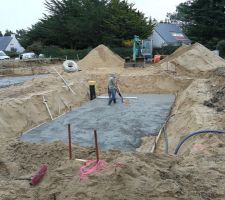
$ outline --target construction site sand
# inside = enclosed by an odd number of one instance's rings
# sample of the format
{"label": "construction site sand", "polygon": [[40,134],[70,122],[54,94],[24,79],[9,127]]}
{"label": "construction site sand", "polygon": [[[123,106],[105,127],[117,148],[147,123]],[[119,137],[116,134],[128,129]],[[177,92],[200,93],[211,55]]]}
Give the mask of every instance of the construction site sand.
{"label": "construction site sand", "polygon": [[98,71],[98,70],[103,71],[108,69],[112,69],[111,70],[115,68],[115,70],[119,68],[122,69],[124,64],[124,60],[120,57],[114,53],[107,47],[103,45],[100,45],[98,46],[90,52],[89,53],[85,58],[81,60],[78,64],[82,69]]}
{"label": "construction site sand", "polygon": [[170,56],[163,60],[159,63],[162,68],[169,71],[173,71],[176,72],[180,74],[189,73],[189,75],[194,74],[203,73],[207,73],[211,71],[213,71],[220,67],[224,67],[225,65],[225,61],[220,57],[216,55],[208,49],[202,45],[198,43],[194,43],[196,44],[190,46],[184,45],[184,46],[180,48]]}
{"label": "construction site sand", "polygon": [[52,66],[56,67],[59,66],[59,62],[60,64],[60,69],[61,67],[61,62],[63,62],[59,59],[52,59],[46,58],[44,59],[34,59],[30,60],[30,59],[22,61],[24,60],[22,60],[16,61],[14,60],[0,61],[0,76],[21,76],[38,74],[42,74],[51,73],[52,69]]}
{"label": "construction site sand", "polygon": [[[83,71],[69,74],[60,71],[61,75],[65,78],[76,95],[72,94],[59,77],[54,72],[47,78],[35,79],[27,82],[22,85],[0,90],[0,155],[0,199],[6,200],[23,199],[41,200],[62,199],[162,199],[170,200],[175,199],[225,199],[224,189],[225,181],[225,139],[221,136],[205,136],[197,137],[183,146],[177,157],[172,154],[178,141],[191,131],[208,128],[224,129],[224,112],[217,113],[215,109],[203,106],[204,100],[208,100],[213,96],[211,85],[215,85],[214,90],[219,89],[224,82],[224,77],[214,76],[210,78],[205,77],[201,74],[197,78],[194,69],[193,76],[188,77],[186,72],[170,73],[159,66],[151,66],[139,69],[133,68],[124,70],[122,62],[120,66],[112,59],[110,64],[94,66],[85,63],[91,63],[87,56],[81,67]],[[97,81],[97,94],[106,94],[108,72],[114,72],[118,75],[122,91],[126,93],[174,93],[178,92],[176,102],[172,112],[174,116],[170,119],[166,129],[169,141],[169,151],[171,155],[163,155],[164,149],[164,144],[161,139],[156,154],[142,153],[126,153],[118,151],[112,151],[100,152],[100,158],[108,162],[112,167],[99,174],[91,175],[87,180],[79,181],[79,168],[84,164],[74,158],[89,159],[95,159],[95,153],[93,148],[84,148],[73,145],[73,161],[68,160],[67,145],[60,142],[49,144],[32,144],[21,142],[19,137],[24,131],[50,119],[43,102],[43,95],[45,96],[54,117],[69,111],[70,107],[80,106],[84,102],[88,100],[88,86],[87,81],[93,79]],[[39,185],[31,187],[26,180],[15,180],[19,177],[28,177],[34,174],[43,162],[48,164],[49,169],[47,174]],[[185,48],[183,47],[179,50],[185,58],[185,52],[196,46]],[[199,63],[204,62],[205,56],[197,56]],[[102,58],[96,56],[96,63],[103,63]],[[212,57],[211,63],[217,63],[218,57]],[[186,62],[191,62],[191,56]]]}

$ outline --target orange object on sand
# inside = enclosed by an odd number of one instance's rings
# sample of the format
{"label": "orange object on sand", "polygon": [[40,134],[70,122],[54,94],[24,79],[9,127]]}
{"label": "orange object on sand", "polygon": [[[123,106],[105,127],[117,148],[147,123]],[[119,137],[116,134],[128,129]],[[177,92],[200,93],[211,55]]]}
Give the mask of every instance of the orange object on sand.
{"label": "orange object on sand", "polygon": [[154,63],[158,63],[160,60],[161,56],[159,55],[155,55],[154,58]]}

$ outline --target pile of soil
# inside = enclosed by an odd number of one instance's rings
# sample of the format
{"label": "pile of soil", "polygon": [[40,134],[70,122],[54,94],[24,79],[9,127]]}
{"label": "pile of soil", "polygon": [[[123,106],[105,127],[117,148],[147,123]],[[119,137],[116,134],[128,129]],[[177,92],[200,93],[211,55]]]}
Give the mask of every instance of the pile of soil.
{"label": "pile of soil", "polygon": [[171,55],[161,61],[160,64],[162,68],[180,73],[189,73],[193,74],[204,73],[212,71],[220,67],[224,67],[225,65],[225,60],[218,56],[202,45],[198,43],[196,43],[190,46],[186,46],[186,45],[181,47]]}
{"label": "pile of soil", "polygon": [[123,67],[124,61],[121,57],[114,53],[107,47],[103,45],[100,45],[98,46],[90,52],[89,53],[86,57],[81,60],[78,64],[82,68],[94,70],[94,69],[105,68],[105,67],[108,68]]}
{"label": "pile of soil", "polygon": [[[102,171],[91,175],[85,179],[80,179],[79,174],[79,168],[85,164],[74,159],[74,158],[91,159],[95,159],[95,152],[90,148],[73,147],[73,160],[68,160],[67,146],[61,142],[55,142],[51,144],[28,144],[14,140],[8,143],[8,147],[5,151],[10,159],[6,160],[3,154],[0,159],[0,165],[1,169],[0,174],[0,199],[4,200],[9,199],[13,200],[19,199],[23,200],[27,199],[36,200],[69,199],[67,200],[78,199],[116,199],[120,200],[125,199],[172,199],[219,199],[224,197],[225,193],[223,189],[225,182],[223,177],[225,172],[224,158],[224,152],[222,146],[218,147],[219,153],[214,155],[209,152],[198,152],[189,157],[181,156],[177,157],[160,155],[135,153],[135,154],[117,151],[100,152],[100,159],[105,160],[109,166]],[[48,170],[42,181],[36,186],[30,186],[28,180],[17,180],[15,179],[32,176],[39,168],[41,163],[48,164]]]}

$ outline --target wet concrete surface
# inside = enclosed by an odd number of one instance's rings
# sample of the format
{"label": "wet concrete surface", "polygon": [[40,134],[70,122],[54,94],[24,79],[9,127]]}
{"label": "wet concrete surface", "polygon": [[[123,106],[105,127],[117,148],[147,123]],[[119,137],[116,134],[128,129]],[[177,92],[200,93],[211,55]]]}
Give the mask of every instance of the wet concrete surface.
{"label": "wet concrete surface", "polygon": [[26,76],[11,76],[13,77],[5,76],[7,77],[2,76],[2,78],[0,75],[0,88],[3,88],[15,85],[21,84],[26,81],[31,80],[34,78],[41,77],[45,77],[48,75],[44,74],[40,75],[42,74],[38,75]]}
{"label": "wet concrete surface", "polygon": [[71,124],[72,138],[72,142],[81,146],[94,146],[94,137],[93,130],[96,129],[98,134],[98,142],[101,150],[118,149],[128,151],[133,151],[140,146],[142,137],[152,134],[157,134],[166,120],[171,106],[175,99],[175,96],[170,94],[130,94],[124,96],[136,96],[138,99],[126,99],[123,104],[118,97],[116,105],[112,103],[112,106],[107,105],[107,99],[96,99],[87,103],[81,107],[70,112],[65,115],[38,127],[22,135],[21,140],[33,143],[47,143],[59,140],[61,140],[67,143],[68,141],[68,131],[67,127],[69,123]]}

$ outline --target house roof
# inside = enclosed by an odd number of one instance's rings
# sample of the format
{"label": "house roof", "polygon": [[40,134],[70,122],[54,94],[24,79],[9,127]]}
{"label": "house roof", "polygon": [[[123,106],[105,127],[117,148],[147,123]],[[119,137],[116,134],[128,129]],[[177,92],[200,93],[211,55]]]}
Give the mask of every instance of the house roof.
{"label": "house roof", "polygon": [[10,36],[2,36],[4,37],[0,37],[0,50],[5,50],[12,39],[12,37]]}
{"label": "house roof", "polygon": [[156,25],[154,30],[164,39],[166,43],[175,43],[179,42],[186,43],[191,43],[191,39],[190,41],[187,36],[183,33],[180,27],[175,24],[165,23],[160,23]]}

